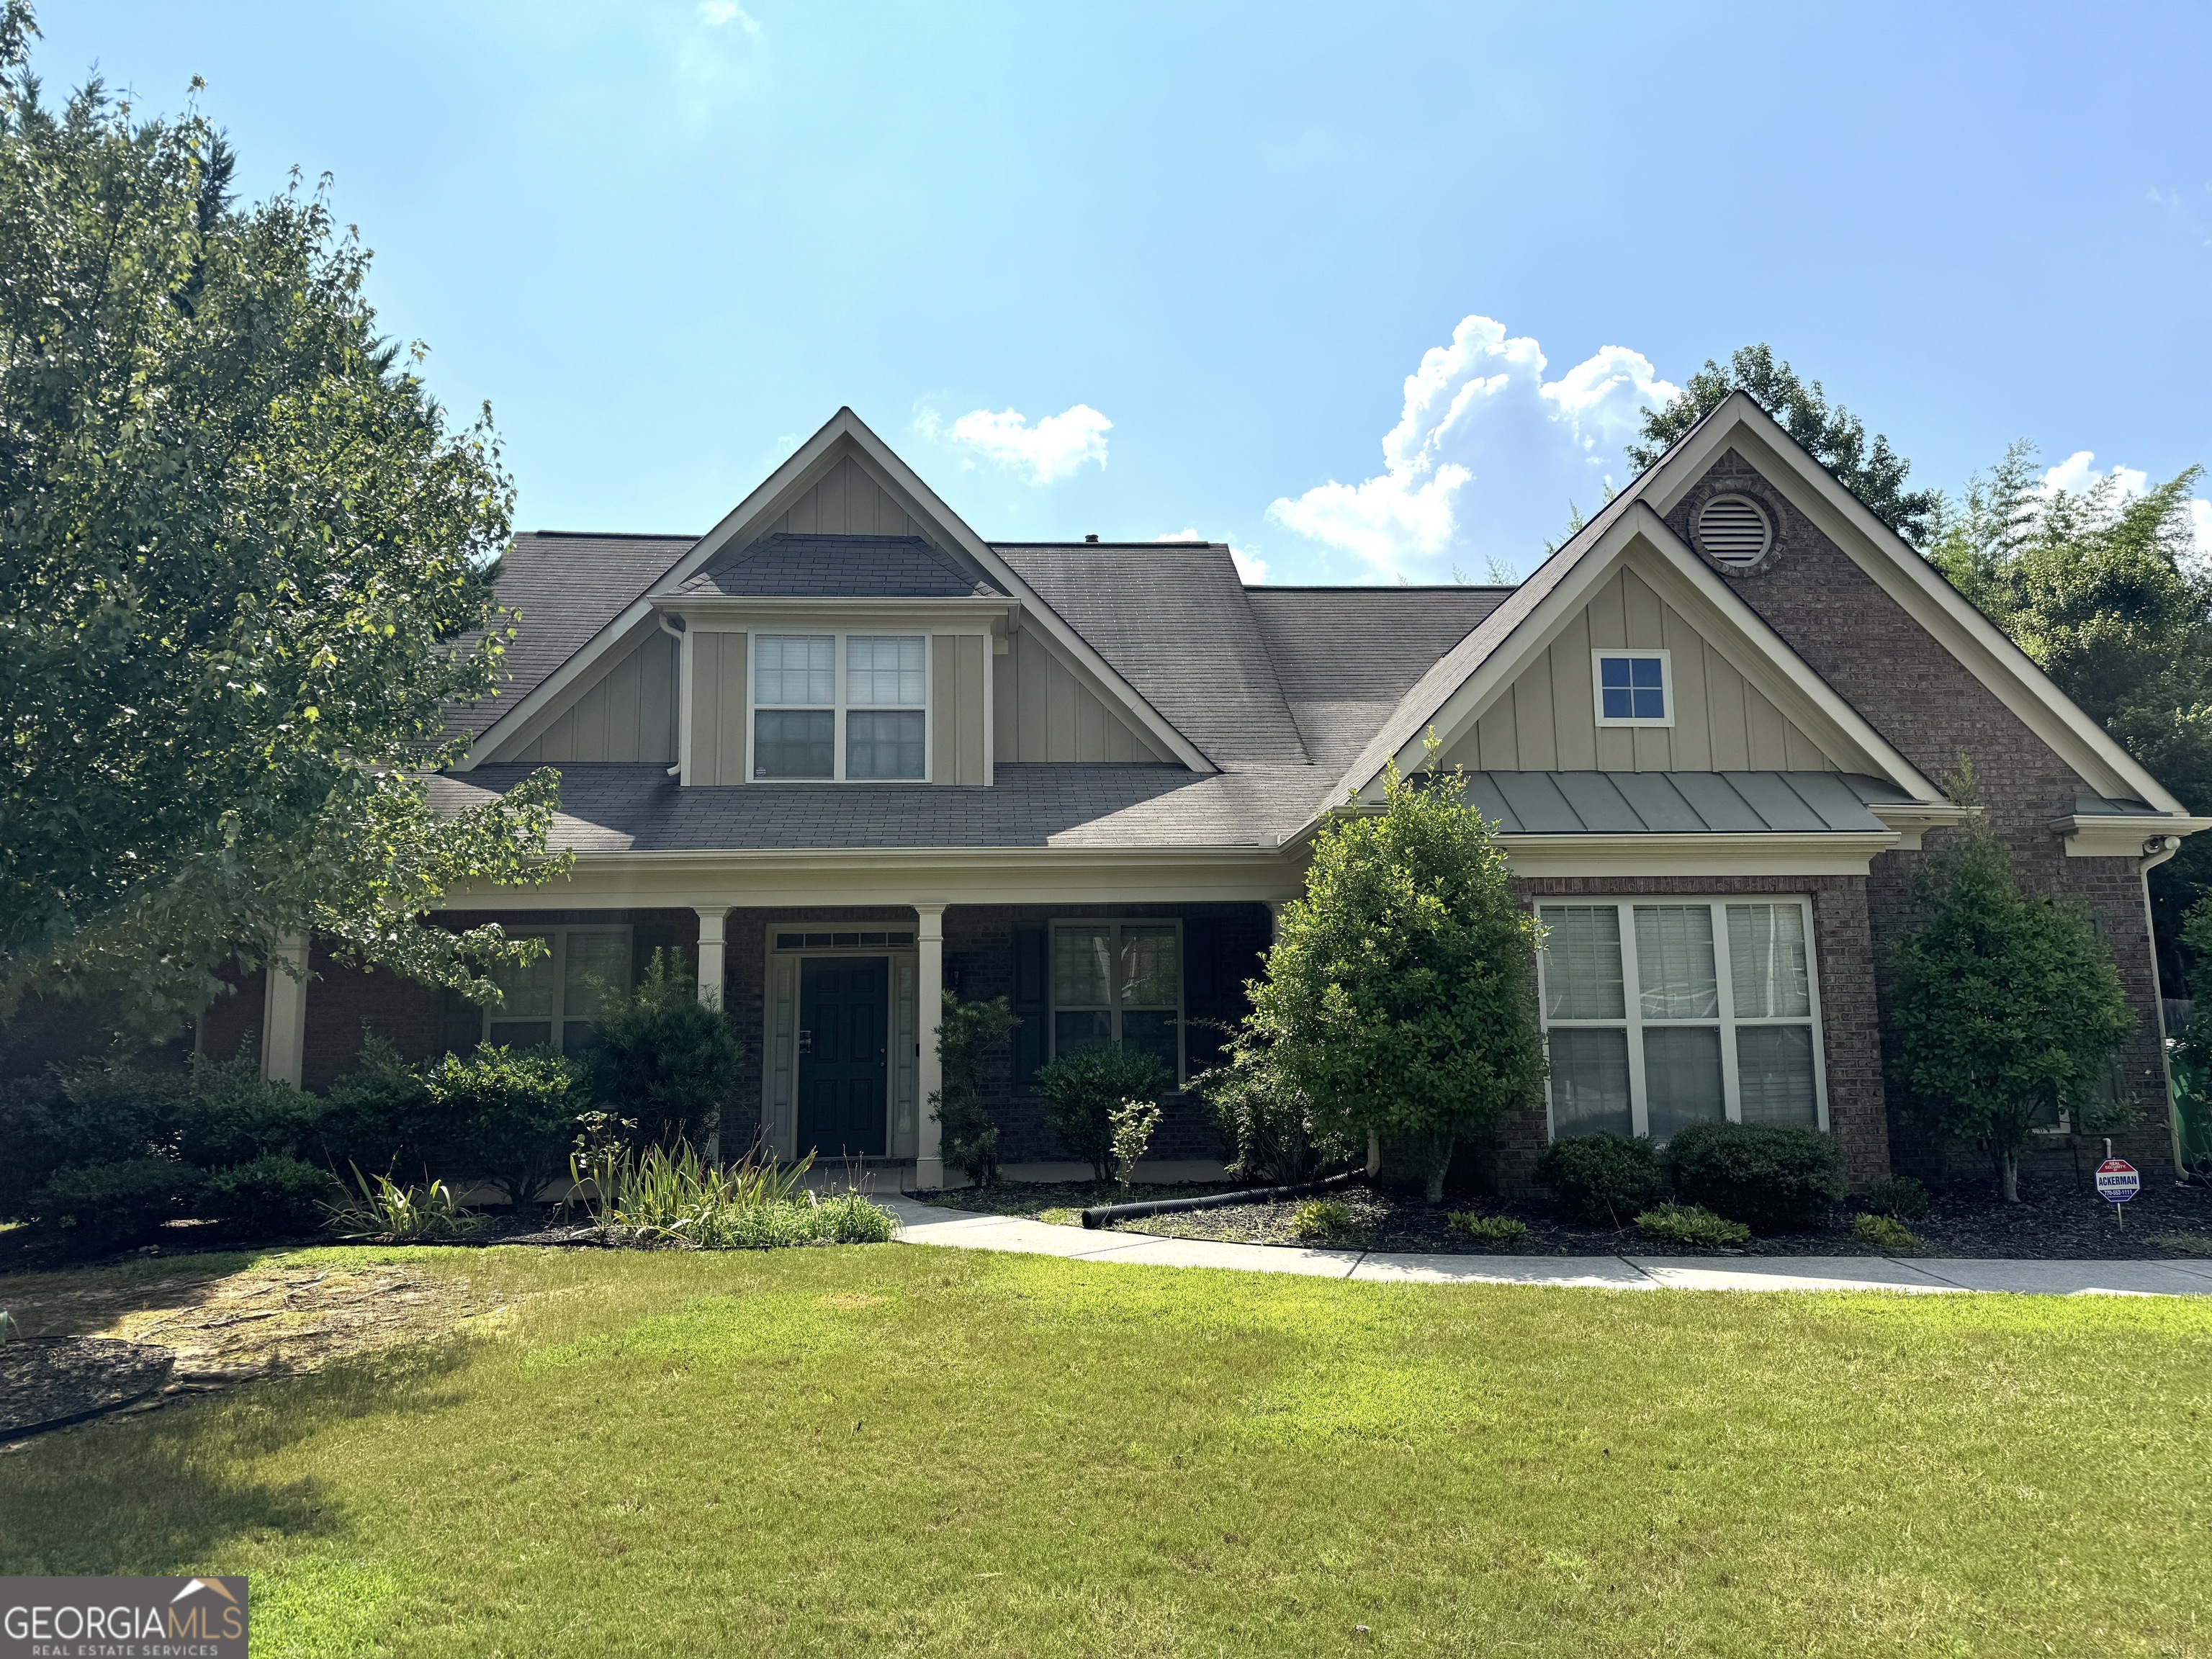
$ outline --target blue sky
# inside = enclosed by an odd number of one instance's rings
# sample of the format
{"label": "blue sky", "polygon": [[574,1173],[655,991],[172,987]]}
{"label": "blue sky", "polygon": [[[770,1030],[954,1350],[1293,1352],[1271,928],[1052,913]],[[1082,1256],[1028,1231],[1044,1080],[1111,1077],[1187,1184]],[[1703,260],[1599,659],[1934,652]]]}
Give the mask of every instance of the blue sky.
{"label": "blue sky", "polygon": [[850,404],[985,537],[1148,538],[1188,530],[1234,544],[1276,580],[1431,580],[1532,566],[1569,511],[1600,501],[1640,404],[1740,343],[1763,339],[1893,440],[1924,482],[1952,488],[2025,436],[2072,478],[2114,465],[2159,477],[2212,457],[2212,7],[2008,6],[812,5],[778,1],[196,6],[47,0],[37,67],[72,85],[94,64],[147,110],[178,108],[195,73],[255,195],[328,171],[335,207],[377,252],[373,295],[391,333],[428,342],[434,386],[461,414],[489,398],[519,485],[518,528],[703,530],[842,404]]}

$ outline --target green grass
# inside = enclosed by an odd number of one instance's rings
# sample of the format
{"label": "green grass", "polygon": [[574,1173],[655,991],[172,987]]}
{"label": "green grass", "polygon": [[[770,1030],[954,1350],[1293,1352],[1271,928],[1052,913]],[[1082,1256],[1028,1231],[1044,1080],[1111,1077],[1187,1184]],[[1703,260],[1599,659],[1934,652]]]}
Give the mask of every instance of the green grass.
{"label": "green grass", "polygon": [[1618,1293],[1485,1286],[1403,1286],[1107,1266],[905,1246],[752,1255],[386,1251],[383,1257],[470,1275],[471,1297],[509,1307],[477,1333],[36,1442],[0,1459],[0,1572],[243,1572],[252,1577],[258,1655],[868,1654],[2199,1655],[2212,1652],[2212,1304],[2159,1300]]}

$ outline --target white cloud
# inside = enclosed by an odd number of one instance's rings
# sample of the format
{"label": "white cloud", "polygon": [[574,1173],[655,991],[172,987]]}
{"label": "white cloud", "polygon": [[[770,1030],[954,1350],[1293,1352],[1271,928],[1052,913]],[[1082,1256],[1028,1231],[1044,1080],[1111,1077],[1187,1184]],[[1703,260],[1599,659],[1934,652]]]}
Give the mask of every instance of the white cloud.
{"label": "white cloud", "polygon": [[2104,473],[2094,468],[2094,452],[2085,450],[2074,453],[2064,462],[2046,470],[2035,492],[2046,496],[2063,491],[2075,495],[2085,493],[2107,479],[2114,481],[2116,498],[2124,501],[2144,493],[2148,484],[2148,472],[2116,465]]}
{"label": "white cloud", "polygon": [[[1103,469],[1109,455],[1106,434],[1113,422],[1087,404],[1078,404],[1059,415],[1046,416],[1031,427],[1025,416],[1011,409],[997,412],[978,410],[959,416],[951,426],[951,440],[1009,469],[1026,473],[1030,482],[1043,485],[1073,475],[1085,462],[1095,461]],[[936,418],[930,415],[925,430],[933,436]]]}
{"label": "white cloud", "polygon": [[[2112,498],[2116,505],[2147,493],[2150,483],[2148,471],[2117,464],[2101,471],[2094,466],[2094,452],[2084,450],[2074,453],[2064,462],[2045,470],[2033,493],[2046,498],[2061,491],[2078,496],[2111,480]],[[2200,567],[2212,567],[2212,500],[2193,496],[2188,502],[2195,562]]]}
{"label": "white cloud", "polygon": [[[1257,586],[1265,584],[1268,564],[1255,555],[1231,544],[1230,549],[1231,558],[1241,580],[1247,585]],[[1203,543],[1211,540],[1194,528],[1187,528],[1182,531],[1156,537],[1153,541],[1159,543],[1196,542]]]}
{"label": "white cloud", "polygon": [[1401,419],[1382,439],[1384,471],[1355,483],[1328,483],[1272,503],[1268,518],[1337,553],[1350,554],[1374,577],[1440,574],[1449,555],[1498,559],[1524,569],[1540,558],[1544,540],[1559,535],[1574,500],[1587,514],[1625,474],[1620,449],[1637,431],[1639,410],[1671,400],[1677,393],[1642,354],[1608,345],[1547,382],[1547,362],[1537,340],[1509,335],[1495,319],[1472,314],[1458,324],[1449,343],[1429,349],[1406,383]]}
{"label": "white cloud", "polygon": [[697,15],[708,27],[719,27],[735,22],[747,33],[758,34],[761,25],[734,0],[702,0],[696,8]]}

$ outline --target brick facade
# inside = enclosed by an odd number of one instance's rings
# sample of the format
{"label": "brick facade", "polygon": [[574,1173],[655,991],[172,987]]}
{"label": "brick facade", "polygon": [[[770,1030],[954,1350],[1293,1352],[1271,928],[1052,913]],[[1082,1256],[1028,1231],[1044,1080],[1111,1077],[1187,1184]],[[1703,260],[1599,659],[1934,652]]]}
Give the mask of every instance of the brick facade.
{"label": "brick facade", "polygon": [[[1773,552],[1748,572],[1711,566],[1830,685],[1914,764],[1939,784],[1954,775],[1962,755],[1971,757],[1988,821],[2010,847],[2022,890],[2085,902],[2110,944],[2138,1027],[2119,1056],[2120,1083],[2145,1109],[2143,1127],[2123,1141],[2128,1154],[2154,1168],[2169,1160],[2155,975],[2138,860],[2069,858],[2050,821],[2072,813],[2076,797],[2098,793],[1748,462],[1729,449],[1668,515],[1669,526],[1694,547],[1692,525],[1703,502],[1720,491],[1749,495],[1766,507],[1777,532]],[[1888,853],[1875,860],[1866,886],[1866,907],[1877,999],[1887,994],[1881,966],[1889,945],[1911,921],[1913,880],[1942,842],[1931,834],[1927,851]],[[1899,1166],[1925,1176],[1942,1174],[1944,1152],[1914,1133],[1891,1091],[1891,1137]]]}

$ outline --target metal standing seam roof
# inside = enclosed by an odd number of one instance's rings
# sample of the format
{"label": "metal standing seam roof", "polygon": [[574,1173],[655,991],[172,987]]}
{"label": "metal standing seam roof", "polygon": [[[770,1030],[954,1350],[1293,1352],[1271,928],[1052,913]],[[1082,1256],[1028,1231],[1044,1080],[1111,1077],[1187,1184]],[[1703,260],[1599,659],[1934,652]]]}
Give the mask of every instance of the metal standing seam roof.
{"label": "metal standing seam roof", "polygon": [[1908,799],[1887,781],[1858,775],[1801,771],[1734,771],[1720,772],[1480,771],[1468,773],[1468,800],[1508,835],[1882,832],[1886,827],[1869,809],[1869,803]]}

